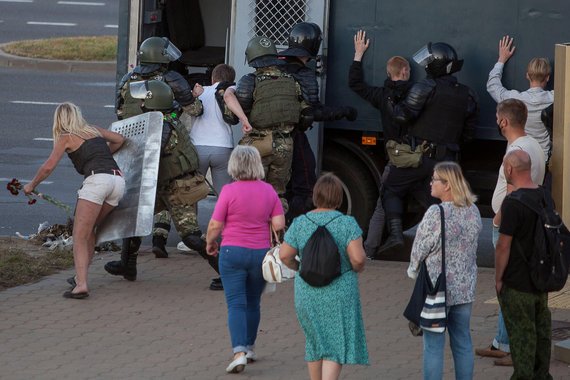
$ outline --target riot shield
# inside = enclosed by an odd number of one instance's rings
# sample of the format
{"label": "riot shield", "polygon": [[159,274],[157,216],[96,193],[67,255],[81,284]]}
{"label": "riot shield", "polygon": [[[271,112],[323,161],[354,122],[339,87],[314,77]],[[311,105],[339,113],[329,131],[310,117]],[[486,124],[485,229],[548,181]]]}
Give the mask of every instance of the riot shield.
{"label": "riot shield", "polygon": [[152,231],[156,191],[160,154],[160,149],[163,121],[163,114],[159,112],[149,112],[113,123],[109,129],[126,137],[126,142],[113,156],[124,176],[126,184],[125,193],[119,204],[98,226],[96,244],[103,242],[129,237],[149,235]]}

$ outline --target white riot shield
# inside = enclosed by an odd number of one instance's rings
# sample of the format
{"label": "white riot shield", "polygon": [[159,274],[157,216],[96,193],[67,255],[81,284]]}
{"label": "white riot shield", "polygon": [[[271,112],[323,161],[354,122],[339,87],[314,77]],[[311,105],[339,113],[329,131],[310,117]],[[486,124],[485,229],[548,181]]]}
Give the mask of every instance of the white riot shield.
{"label": "white riot shield", "polygon": [[113,123],[109,129],[126,137],[126,142],[113,156],[124,176],[126,184],[125,193],[119,204],[99,225],[97,229],[97,244],[104,242],[128,237],[149,235],[152,230],[160,154],[160,147],[163,123],[163,114],[159,112],[149,112]]}

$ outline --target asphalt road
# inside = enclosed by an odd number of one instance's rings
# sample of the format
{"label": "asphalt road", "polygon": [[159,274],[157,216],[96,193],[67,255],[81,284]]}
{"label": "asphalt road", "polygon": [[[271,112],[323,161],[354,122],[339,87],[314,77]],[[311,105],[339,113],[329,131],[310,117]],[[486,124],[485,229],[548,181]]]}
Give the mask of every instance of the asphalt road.
{"label": "asphalt road", "polygon": [[70,1],[48,0],[0,0],[0,43],[18,40],[37,39],[53,37],[88,36],[116,35],[118,30],[118,10],[119,0],[84,0]]}

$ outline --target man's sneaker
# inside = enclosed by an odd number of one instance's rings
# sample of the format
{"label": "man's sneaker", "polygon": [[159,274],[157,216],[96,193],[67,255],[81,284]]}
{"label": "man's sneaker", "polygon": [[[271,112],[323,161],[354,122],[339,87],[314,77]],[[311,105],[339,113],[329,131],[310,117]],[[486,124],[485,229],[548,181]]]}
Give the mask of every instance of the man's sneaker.
{"label": "man's sneaker", "polygon": [[503,358],[510,354],[508,353],[496,348],[495,348],[492,344],[487,347],[483,348],[479,348],[475,350],[475,353],[480,356],[488,357]]}
{"label": "man's sneaker", "polygon": [[494,360],[494,365],[501,366],[513,366],[512,356],[510,354],[506,354],[508,355],[504,357],[499,359]]}
{"label": "man's sneaker", "polygon": [[223,286],[222,283],[221,278],[213,278],[209,288],[212,290],[223,290]]}

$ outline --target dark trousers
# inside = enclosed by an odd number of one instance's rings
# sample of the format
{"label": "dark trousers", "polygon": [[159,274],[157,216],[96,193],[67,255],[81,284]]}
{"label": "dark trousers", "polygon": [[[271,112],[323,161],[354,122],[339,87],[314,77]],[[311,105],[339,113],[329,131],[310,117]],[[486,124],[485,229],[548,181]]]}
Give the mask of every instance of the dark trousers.
{"label": "dark trousers", "polygon": [[400,218],[403,212],[403,202],[406,196],[411,195],[419,202],[422,207],[426,208],[437,201],[430,195],[430,180],[433,173],[433,169],[437,161],[430,159],[424,155],[422,164],[417,168],[398,168],[390,163],[384,172],[382,181],[384,189],[382,196],[383,200],[384,209],[387,219]]}
{"label": "dark trousers", "polygon": [[293,137],[293,153],[291,169],[291,177],[287,187],[287,192],[286,196],[289,203],[289,209],[287,219],[289,221],[295,217],[305,213],[313,208],[312,203],[312,190],[316,180],[316,160],[306,135],[304,132],[297,132]]}
{"label": "dark trousers", "polygon": [[551,315],[547,303],[549,294],[536,292],[532,293],[522,292],[504,285],[498,297],[509,339],[510,349],[513,361],[514,372],[510,379],[531,379],[535,380],[552,379],[549,370],[551,351]]}

